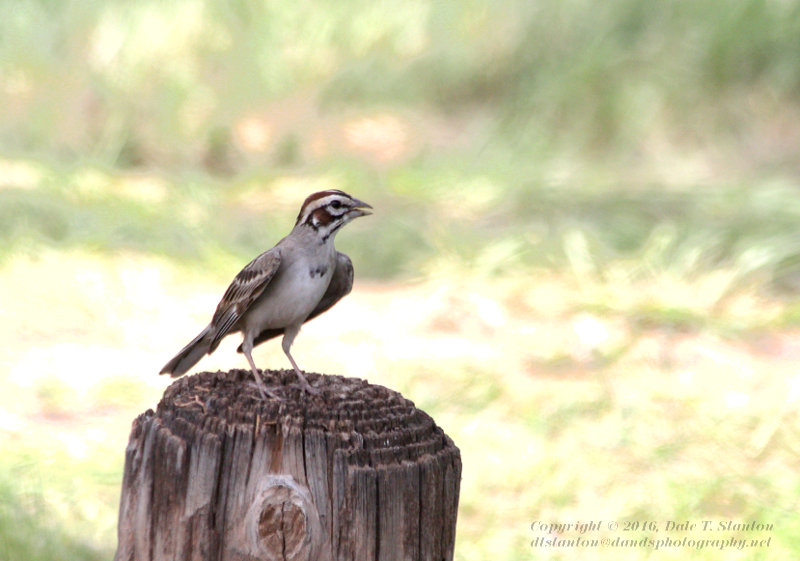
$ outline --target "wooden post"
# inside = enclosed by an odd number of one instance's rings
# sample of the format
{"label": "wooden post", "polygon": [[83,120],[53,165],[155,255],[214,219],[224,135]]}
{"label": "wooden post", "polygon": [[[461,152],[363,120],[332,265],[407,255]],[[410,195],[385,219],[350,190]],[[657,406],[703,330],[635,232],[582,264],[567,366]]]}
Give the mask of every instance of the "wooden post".
{"label": "wooden post", "polygon": [[[281,390],[284,401],[263,402],[253,386],[252,374],[244,369],[183,377],[167,389],[155,412],[149,410],[135,419],[126,453],[115,561],[376,560],[452,560],[461,468],[459,451],[432,419],[396,392],[357,379],[309,374],[307,378],[324,391],[318,396],[303,395],[296,385]],[[266,371],[267,384],[291,384],[295,375],[290,371]]]}

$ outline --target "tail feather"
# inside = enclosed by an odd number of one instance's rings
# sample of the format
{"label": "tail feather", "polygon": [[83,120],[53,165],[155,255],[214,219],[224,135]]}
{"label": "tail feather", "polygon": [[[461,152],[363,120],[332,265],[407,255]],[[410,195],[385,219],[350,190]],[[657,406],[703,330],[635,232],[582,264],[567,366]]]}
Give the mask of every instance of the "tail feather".
{"label": "tail feather", "polygon": [[210,352],[210,344],[212,339],[210,326],[207,326],[202,332],[189,343],[161,369],[160,374],[169,374],[173,377],[178,377],[184,374],[189,370],[205,355]]}

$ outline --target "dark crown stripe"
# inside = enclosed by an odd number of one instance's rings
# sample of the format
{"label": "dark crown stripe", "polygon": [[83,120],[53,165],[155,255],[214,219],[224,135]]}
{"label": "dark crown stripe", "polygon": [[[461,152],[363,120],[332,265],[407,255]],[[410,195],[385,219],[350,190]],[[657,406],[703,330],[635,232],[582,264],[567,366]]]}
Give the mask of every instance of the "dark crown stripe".
{"label": "dark crown stripe", "polygon": [[339,195],[344,196],[350,198],[347,194],[340,190],[333,189],[310,194],[306,199],[303,205],[303,207],[316,200],[332,195]]}
{"label": "dark crown stripe", "polygon": [[329,196],[336,195],[351,198],[351,197],[342,191],[334,189],[311,194],[306,199],[302,205],[295,224],[299,224],[305,216],[307,223],[313,212],[308,209],[314,202]]}
{"label": "dark crown stripe", "polygon": [[353,198],[346,193],[337,189],[330,189],[326,191],[321,191],[318,193],[314,193],[308,196],[300,208],[300,212],[297,216],[297,220],[294,224],[298,224],[304,219],[302,218],[307,217],[314,212],[311,208],[319,208],[325,204],[319,200],[336,195],[342,197]]}

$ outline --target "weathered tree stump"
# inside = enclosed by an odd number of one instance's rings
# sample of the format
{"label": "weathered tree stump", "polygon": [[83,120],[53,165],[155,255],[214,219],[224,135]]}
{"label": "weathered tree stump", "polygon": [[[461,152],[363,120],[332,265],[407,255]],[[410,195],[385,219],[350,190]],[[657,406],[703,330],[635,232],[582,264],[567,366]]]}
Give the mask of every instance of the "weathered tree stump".
{"label": "weathered tree stump", "polygon": [[[356,379],[308,374],[309,381],[323,390],[320,396],[303,395],[295,385],[280,390],[285,400],[264,402],[252,386],[252,374],[244,369],[183,377],[167,389],[155,412],[149,410],[135,419],[126,453],[115,561],[356,560],[452,560],[461,467],[459,451],[432,419],[396,392]],[[265,372],[268,384],[291,384],[296,375],[286,371]]]}

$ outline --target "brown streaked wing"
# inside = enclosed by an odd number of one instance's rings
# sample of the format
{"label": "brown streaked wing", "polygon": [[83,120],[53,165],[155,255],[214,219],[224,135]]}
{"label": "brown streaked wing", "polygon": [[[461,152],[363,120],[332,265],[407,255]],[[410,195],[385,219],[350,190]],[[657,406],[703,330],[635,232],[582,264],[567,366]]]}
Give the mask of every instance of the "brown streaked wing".
{"label": "brown streaked wing", "polygon": [[[351,291],[353,283],[354,273],[352,262],[348,256],[338,251],[337,256],[336,266],[330,283],[320,302],[306,319],[304,323],[314,318],[328,310]],[[254,347],[268,340],[283,334],[284,329],[268,329],[261,332],[254,340]],[[241,353],[242,349],[241,344],[236,351]]]}
{"label": "brown streaked wing", "polygon": [[246,312],[252,304],[263,292],[279,268],[281,260],[279,251],[274,248],[257,257],[242,269],[234,279],[226,291],[217,307],[211,323],[214,333],[209,352],[214,351],[223,337],[234,327],[236,323]]}

